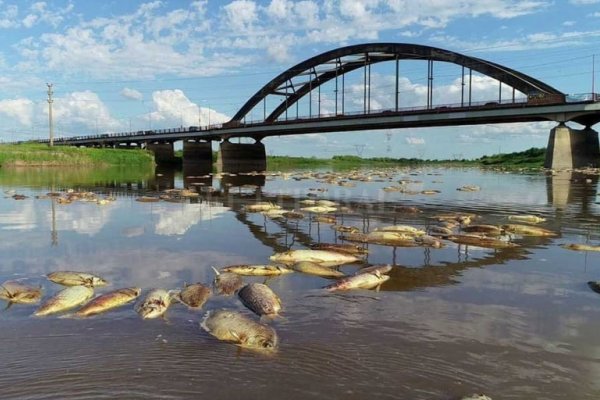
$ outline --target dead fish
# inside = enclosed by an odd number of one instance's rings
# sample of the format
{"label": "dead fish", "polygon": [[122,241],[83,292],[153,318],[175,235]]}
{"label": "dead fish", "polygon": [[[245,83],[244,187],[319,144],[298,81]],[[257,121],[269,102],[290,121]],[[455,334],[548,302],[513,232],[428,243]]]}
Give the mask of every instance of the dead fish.
{"label": "dead fish", "polygon": [[313,250],[324,250],[338,252],[363,255],[368,253],[368,250],[358,245],[347,243],[342,244],[338,243],[317,243],[319,244],[314,244],[309,247]]}
{"label": "dead fish", "polygon": [[385,264],[381,265],[374,265],[367,267],[359,269],[354,275],[358,275],[364,273],[374,273],[385,274],[391,271],[393,267],[391,267],[393,266],[388,264]]}
{"label": "dead fish", "polygon": [[580,251],[600,251],[600,246],[596,245],[578,244],[566,244],[562,246],[562,247],[566,249]]}
{"label": "dead fish", "polygon": [[345,276],[345,274],[335,269],[329,268],[331,267],[326,267],[320,264],[308,261],[302,261],[297,263],[293,264],[292,268],[296,271],[304,273],[311,275],[321,276],[327,278],[336,278]]}
{"label": "dead fish", "polygon": [[385,226],[376,228],[375,231],[390,232],[397,232],[409,234],[413,236],[418,236],[425,235],[426,232],[422,230],[409,225],[392,225],[390,226]]}
{"label": "dead fish", "polygon": [[181,290],[177,296],[177,299],[182,303],[191,308],[200,309],[208,299],[212,293],[211,289],[201,283],[196,283],[194,284],[184,284],[184,288]]}
{"label": "dead fish", "polygon": [[517,224],[507,224],[500,227],[505,231],[509,233],[516,234],[524,236],[537,236],[541,237],[550,236],[557,236],[557,233],[546,229],[534,226]]}
{"label": "dead fish", "polygon": [[479,186],[475,185],[465,185],[455,189],[459,191],[470,192],[476,192],[480,190],[481,189]]}
{"label": "dead fish", "polygon": [[430,189],[428,190],[423,190],[419,193],[426,195],[433,195],[441,193],[441,191],[439,190]]}
{"label": "dead fish", "polygon": [[282,216],[289,219],[302,219],[304,218],[304,214],[296,211],[287,211],[283,213]]}
{"label": "dead fish", "polygon": [[317,215],[312,217],[312,221],[317,222],[327,223],[331,224],[335,224],[336,222],[336,218],[335,216],[323,215]]}
{"label": "dead fish", "polygon": [[140,304],[136,305],[135,310],[143,319],[150,319],[159,317],[163,315],[171,304],[171,294],[167,290],[161,289],[155,289],[148,293],[145,299]]}
{"label": "dead fish", "polygon": [[151,196],[143,196],[136,198],[136,201],[145,203],[158,202],[160,201],[160,198]]}
{"label": "dead fish", "polygon": [[34,313],[35,316],[43,316],[67,310],[78,306],[84,303],[93,296],[93,290],[91,287],[81,286],[71,286],[62,290],[39,307]]}
{"label": "dead fish", "polygon": [[399,232],[372,231],[367,234],[355,233],[351,233],[340,236],[341,239],[351,241],[363,243],[368,243],[401,247],[414,247],[418,246],[414,236]]}
{"label": "dead fish", "polygon": [[238,312],[226,310],[220,310],[218,311],[208,311],[200,325],[208,333],[220,340],[230,342],[242,347],[252,349],[264,351],[274,351],[278,345],[278,338],[274,329],[267,325],[257,322]]}
{"label": "dead fish", "polygon": [[136,299],[141,294],[141,288],[135,287],[128,288],[124,288],[115,290],[97,297],[93,299],[74,314],[77,317],[87,317],[108,311],[126,304]]}
{"label": "dead fish", "polygon": [[324,287],[329,291],[359,289],[371,289],[377,287],[390,278],[389,276],[376,272],[371,273],[367,272],[343,278],[330,285]]}
{"label": "dead fish", "polygon": [[286,252],[273,254],[270,258],[272,261],[287,264],[291,264],[303,261],[311,261],[325,266],[329,265],[330,266],[352,263],[361,260],[354,255],[346,253],[342,253],[334,251],[320,250],[291,250]]}
{"label": "dead fish", "polygon": [[442,241],[435,237],[430,235],[423,235],[421,236],[417,236],[415,239],[416,243],[417,243],[422,246],[436,248],[440,248],[444,247],[444,245]]}
{"label": "dead fish", "polygon": [[446,227],[440,226],[432,226],[428,228],[429,232],[430,235],[434,235],[445,236],[453,234],[452,230]]}
{"label": "dead fish", "polygon": [[248,212],[262,212],[281,208],[281,206],[275,204],[270,202],[258,202],[258,203],[247,205],[244,206],[244,210]]}
{"label": "dead fish", "polygon": [[335,202],[329,200],[321,199],[316,201],[316,205],[318,206],[331,207],[336,207],[338,204]]}
{"label": "dead fish", "polygon": [[498,226],[492,225],[478,224],[480,225],[476,225],[466,226],[462,228],[463,231],[471,233],[484,233],[490,235],[500,235],[503,233],[503,229]]}
{"label": "dead fish", "polygon": [[470,245],[478,247],[500,249],[506,248],[519,247],[517,244],[510,242],[493,238],[483,236],[475,235],[452,235],[447,237],[447,239],[455,243],[459,244]]}
{"label": "dead fish", "polygon": [[221,269],[221,272],[228,272],[246,276],[267,276],[280,275],[290,273],[294,271],[291,269],[277,265],[233,265]]}
{"label": "dead fish", "polygon": [[336,207],[324,206],[320,206],[316,205],[314,206],[304,207],[300,210],[315,213],[328,213],[336,211],[337,209]]}
{"label": "dead fish", "polygon": [[599,293],[600,293],[600,281],[590,281],[586,283],[588,284],[588,285],[594,292]]}
{"label": "dead fish", "polygon": [[73,271],[58,271],[50,273],[46,277],[51,281],[58,284],[66,286],[78,286],[80,285],[90,287],[106,286],[108,282],[102,278],[96,275],[88,273]]}
{"label": "dead fish", "polygon": [[41,286],[37,287],[32,286],[16,281],[5,281],[0,287],[0,299],[5,300],[11,303],[26,304],[33,304],[40,301],[42,294],[42,290]]}
{"label": "dead fish", "polygon": [[281,301],[277,295],[266,285],[261,283],[250,283],[238,291],[238,296],[243,304],[249,309],[260,316],[276,316],[281,309]]}
{"label": "dead fish", "polygon": [[354,226],[338,225],[333,225],[330,227],[338,232],[343,232],[356,233],[360,232],[360,229],[359,228]]}
{"label": "dead fish", "polygon": [[535,215],[529,215],[526,214],[522,215],[512,215],[508,216],[508,219],[514,221],[520,222],[535,223],[533,224],[538,223],[546,221],[546,219]]}
{"label": "dead fish", "polygon": [[215,271],[216,275],[214,281],[214,285],[216,289],[218,294],[231,295],[241,288],[243,286],[243,282],[241,278],[238,274],[227,272],[220,272],[215,267],[210,267]]}
{"label": "dead fish", "polygon": [[284,215],[287,211],[283,209],[271,209],[264,211],[262,211],[259,213],[269,218],[275,219],[278,218],[284,218],[283,213]]}

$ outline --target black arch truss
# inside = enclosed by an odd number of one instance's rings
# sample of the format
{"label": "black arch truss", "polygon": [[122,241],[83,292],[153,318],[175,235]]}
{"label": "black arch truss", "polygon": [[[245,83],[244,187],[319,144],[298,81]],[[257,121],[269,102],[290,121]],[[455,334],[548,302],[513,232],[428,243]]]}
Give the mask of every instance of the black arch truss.
{"label": "black arch truss", "polygon": [[[365,80],[367,75],[367,69],[373,64],[386,61],[413,60],[428,60],[429,86],[432,79],[433,61],[450,62],[491,77],[527,95],[556,95],[565,96],[562,92],[532,77],[496,63],[435,47],[402,43],[370,43],[348,46],[326,52],[306,60],[285,71],[266,84],[247,101],[234,116],[231,122],[241,122],[248,113],[269,95],[283,95],[284,99],[267,117],[265,113],[265,121],[274,121],[292,107],[303,97],[332,79],[337,79],[347,73],[365,67]],[[428,91],[428,107],[431,103],[431,91]],[[293,82],[292,79],[304,77],[301,82]],[[365,92],[365,112],[368,107]]]}

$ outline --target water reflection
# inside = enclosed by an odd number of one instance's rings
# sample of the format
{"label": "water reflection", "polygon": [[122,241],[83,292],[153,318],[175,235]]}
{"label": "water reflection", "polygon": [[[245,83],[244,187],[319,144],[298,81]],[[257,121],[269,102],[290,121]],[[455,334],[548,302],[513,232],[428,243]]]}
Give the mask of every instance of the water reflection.
{"label": "water reflection", "polygon": [[596,197],[598,181],[598,175],[588,173],[569,171],[558,171],[547,176],[546,180],[548,193],[548,202],[558,208],[565,208],[570,204],[576,205],[580,207],[580,212],[585,213],[589,211],[591,205],[596,201]]}

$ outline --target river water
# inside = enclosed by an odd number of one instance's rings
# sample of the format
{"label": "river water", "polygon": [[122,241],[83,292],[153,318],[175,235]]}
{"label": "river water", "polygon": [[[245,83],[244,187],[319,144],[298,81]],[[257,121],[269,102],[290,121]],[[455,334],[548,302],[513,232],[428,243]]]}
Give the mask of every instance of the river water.
{"label": "river water", "polygon": [[[187,282],[213,282],[212,266],[222,267],[233,264],[266,264],[273,252],[304,248],[318,242],[342,242],[329,224],[312,222],[308,213],[304,219],[270,219],[260,214],[243,212],[244,205],[266,200],[297,210],[303,198],[322,198],[338,201],[344,210],[334,212],[339,224],[357,226],[362,233],[390,224],[408,224],[425,229],[435,223],[433,216],[452,212],[477,214],[476,224],[507,224],[509,214],[534,214],[547,219],[538,226],[558,232],[554,238],[511,237],[519,247],[495,250],[444,242],[445,248],[397,247],[368,244],[369,253],[364,263],[341,266],[340,270],[349,274],[368,264],[394,264],[389,280],[378,289],[328,293],[321,289],[331,280],[297,273],[266,280],[283,301],[282,317],[270,322],[280,338],[279,351],[269,356],[216,340],[198,326],[206,310],[233,309],[255,318],[235,296],[213,296],[198,313],[178,304],[172,305],[163,319],[142,320],[129,305],[92,318],[76,319],[63,316],[32,317],[37,306],[15,304],[0,312],[0,399],[173,399],[210,398],[361,399],[370,398],[448,400],[479,392],[496,399],[597,399],[600,395],[600,295],[588,288],[587,281],[600,280],[600,253],[572,251],[560,246],[571,243],[598,245],[600,207],[597,203],[597,175],[561,174],[554,176],[461,169],[425,168],[359,172],[364,180],[349,180],[355,187],[344,187],[326,181],[326,170],[315,176],[301,170],[280,174],[230,176],[163,170],[153,173],[84,174],[55,171],[3,171],[0,175],[0,283],[10,279],[44,287],[44,300],[62,288],[44,277],[56,269],[94,272],[111,282],[109,287],[96,289],[97,293],[128,286],[140,286],[144,295],[152,288],[177,289]],[[62,204],[42,196],[51,191],[64,193],[69,189],[112,196],[116,199],[105,206],[85,201]],[[180,202],[141,203],[136,198],[183,186],[197,188],[201,196]],[[382,189],[406,180],[404,193]],[[455,189],[467,184],[480,186],[479,192],[464,192]],[[244,282],[265,282],[264,278],[244,277]],[[413,205],[423,212],[414,214],[404,212]],[[420,194],[425,189],[439,190],[435,195]],[[13,194],[24,194],[27,198],[15,201]]]}

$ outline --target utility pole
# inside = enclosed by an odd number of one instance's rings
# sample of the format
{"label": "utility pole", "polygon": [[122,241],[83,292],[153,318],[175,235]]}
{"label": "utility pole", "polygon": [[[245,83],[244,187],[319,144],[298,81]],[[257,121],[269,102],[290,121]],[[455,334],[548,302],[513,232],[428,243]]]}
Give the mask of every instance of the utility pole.
{"label": "utility pole", "polygon": [[52,100],[53,90],[52,91],[53,84],[51,83],[47,83],[48,91],[47,90],[48,97],[47,102],[48,100],[49,108],[49,146],[52,147],[54,138],[53,139],[54,134],[53,129],[53,123],[52,108],[53,98]]}

